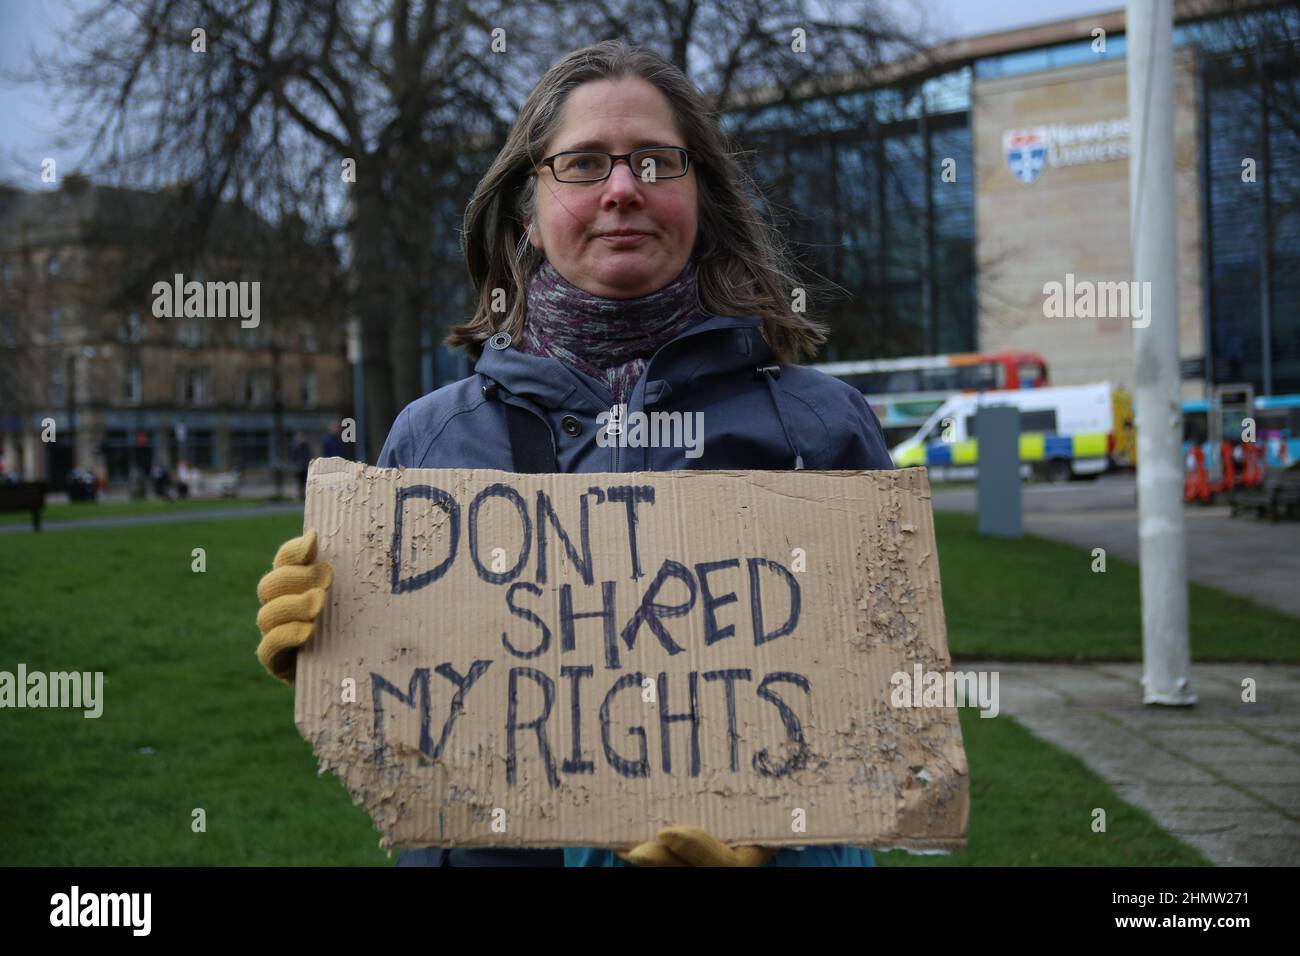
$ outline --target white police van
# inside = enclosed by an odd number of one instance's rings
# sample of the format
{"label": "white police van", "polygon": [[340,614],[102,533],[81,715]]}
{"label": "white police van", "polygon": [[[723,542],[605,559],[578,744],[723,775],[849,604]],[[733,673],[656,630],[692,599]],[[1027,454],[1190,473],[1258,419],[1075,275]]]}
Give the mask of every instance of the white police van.
{"label": "white police van", "polygon": [[1131,431],[1131,413],[1126,394],[1107,383],[971,393],[952,396],[928,418],[915,435],[890,450],[896,467],[927,466],[938,479],[973,478],[978,461],[978,445],[975,433],[976,413],[981,405],[1013,405],[1021,410],[1020,457],[1023,475],[1035,472],[1052,481],[1065,481],[1075,476],[1094,476],[1108,469],[1115,453],[1117,432]]}

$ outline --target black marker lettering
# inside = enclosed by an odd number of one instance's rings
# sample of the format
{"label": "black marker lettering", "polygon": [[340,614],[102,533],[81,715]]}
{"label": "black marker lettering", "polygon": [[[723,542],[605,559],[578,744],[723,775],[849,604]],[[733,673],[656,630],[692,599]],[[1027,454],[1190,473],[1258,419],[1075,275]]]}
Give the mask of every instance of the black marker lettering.
{"label": "black marker lettering", "polygon": [[688,688],[689,710],[672,715],[668,711],[668,675],[662,671],[658,676],[658,697],[660,716],[662,770],[666,773],[671,773],[670,725],[675,722],[689,720],[691,725],[689,776],[699,776],[700,768],[698,694],[698,672],[693,670],[688,673]]}
{"label": "black marker lettering", "polygon": [[582,759],[581,734],[580,683],[581,677],[591,677],[594,673],[594,667],[590,665],[582,666],[573,666],[563,665],[561,669],[561,676],[571,678],[570,688],[571,693],[572,755],[563,762],[562,769],[565,773],[583,773],[594,774],[595,769],[594,762]]}
{"label": "black marker lettering", "polygon": [[536,580],[543,585],[547,580],[547,545],[545,517],[549,519],[570,560],[580,572],[583,582],[588,585],[593,584],[593,577],[589,525],[589,507],[586,493],[581,496],[580,513],[580,541],[583,555],[577,553],[569,537],[560,524],[549,497],[544,491],[538,490],[536,502],[536,521],[538,532],[538,560]]}
{"label": "black marker lettering", "polygon": [[627,734],[639,739],[640,757],[635,761],[629,761],[615,751],[610,739],[610,708],[614,697],[621,690],[631,687],[640,689],[644,677],[641,672],[626,674],[619,678],[606,694],[599,711],[599,719],[603,749],[607,762],[622,776],[632,778],[648,776],[649,770],[648,753],[645,728],[639,725],[628,729]]}
{"label": "black marker lettering", "polygon": [[[678,562],[666,558],[658,574],[648,587],[640,606],[621,632],[622,639],[629,650],[633,649],[637,633],[642,623],[647,623],[665,649],[672,655],[682,652],[684,648],[674,642],[670,634],[661,622],[661,618],[673,618],[687,614],[694,605],[696,598],[696,585],[688,568]],[[686,603],[678,605],[662,605],[654,602],[654,598],[669,577],[675,577],[683,581],[689,589],[689,597]],[[619,666],[616,645],[614,651],[607,660],[607,667],[615,668]]]}
{"label": "black marker lettering", "polygon": [[806,766],[812,754],[803,736],[800,722],[797,716],[781,698],[766,688],[770,682],[790,682],[801,688],[811,699],[811,689],[808,679],[802,675],[790,672],[773,672],[765,677],[758,686],[756,692],[758,696],[774,704],[779,710],[789,741],[797,745],[796,750],[784,764],[773,767],[766,747],[753,756],[753,766],[760,775],[770,777],[780,777]]}
{"label": "black marker lettering", "polygon": [[562,651],[574,651],[576,646],[575,621],[583,619],[596,618],[602,619],[607,667],[618,666],[607,662],[617,659],[615,594],[616,586],[614,581],[606,581],[601,584],[602,600],[602,611],[575,612],[573,606],[572,585],[566,584],[560,588],[560,622]]}
{"label": "black marker lettering", "polygon": [[[516,781],[518,759],[516,745],[516,731],[535,729],[539,748],[546,770],[547,779],[553,789],[559,786],[559,780],[547,737],[546,726],[555,700],[555,686],[551,678],[541,671],[527,667],[513,667],[509,673],[508,696],[508,713],[506,726],[507,740],[507,760],[506,764],[507,784],[513,786]],[[543,712],[537,717],[524,723],[518,722],[518,681],[519,677],[527,677],[542,687],[544,697]]]}
{"label": "black marker lettering", "polygon": [[701,600],[704,614],[705,633],[704,637],[706,647],[735,634],[735,624],[729,624],[722,628],[718,627],[715,614],[715,608],[738,601],[734,591],[715,598],[709,590],[707,574],[727,568],[739,568],[739,559],[732,559],[723,561],[702,563],[695,564],[695,571],[700,583]]}
{"label": "black marker lettering", "polygon": [[[753,624],[754,642],[756,646],[790,633],[795,629],[800,615],[801,605],[800,587],[794,576],[782,564],[759,557],[747,558],[750,583],[751,612]],[[787,621],[774,631],[765,634],[764,627],[759,569],[759,565],[765,565],[779,572],[785,580],[790,590],[791,608]]]}
{"label": "black marker lettering", "polygon": [[608,492],[609,500],[613,502],[620,501],[626,504],[628,535],[633,579],[639,579],[644,573],[641,567],[637,542],[637,520],[636,505],[642,502],[653,505],[655,501],[655,490],[653,486],[636,486],[627,485],[609,487]]}
{"label": "black marker lettering", "polygon": [[506,600],[509,611],[514,616],[534,623],[541,630],[541,638],[537,648],[528,652],[520,651],[512,645],[506,632],[502,632],[501,641],[507,651],[516,657],[524,659],[530,659],[538,656],[547,650],[551,641],[551,632],[543,620],[529,609],[515,606],[514,599],[516,591],[522,589],[539,596],[543,593],[541,588],[530,582],[514,582],[507,591]]}
{"label": "black marker lettering", "polygon": [[[440,579],[453,564],[457,552],[459,532],[460,507],[451,494],[428,484],[397,488],[395,507],[393,537],[389,555],[391,568],[391,592],[395,594],[416,591]],[[433,569],[405,578],[401,578],[401,562],[405,504],[408,499],[428,499],[447,513],[450,526],[448,556]]]}
{"label": "black marker lettering", "polygon": [[[468,510],[468,533],[471,557],[480,578],[488,583],[499,584],[513,580],[521,572],[527,561],[531,547],[531,528],[525,503],[517,491],[503,483],[495,483],[477,493]],[[483,565],[478,553],[478,532],[477,523],[478,511],[485,501],[493,497],[503,498],[514,504],[520,519],[523,532],[523,540],[517,561],[510,570],[503,572],[493,572]]]}
{"label": "black marker lettering", "polygon": [[750,669],[728,669],[708,672],[703,675],[706,682],[721,680],[725,681],[725,687],[730,753],[730,769],[734,772],[738,771],[738,733],[736,728],[735,695],[734,680],[753,680]]}

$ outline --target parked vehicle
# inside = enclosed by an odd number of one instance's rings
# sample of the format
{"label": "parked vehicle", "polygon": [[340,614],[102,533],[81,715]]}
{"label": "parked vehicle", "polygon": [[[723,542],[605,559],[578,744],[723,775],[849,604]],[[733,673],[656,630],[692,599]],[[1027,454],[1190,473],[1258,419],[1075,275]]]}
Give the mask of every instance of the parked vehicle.
{"label": "parked vehicle", "polygon": [[1035,389],[1049,385],[1048,368],[1042,357],[1035,353],[1005,352],[1001,353],[966,353],[823,363],[811,367],[842,380],[858,389],[867,398],[881,425],[887,442],[897,442],[913,434],[926,418],[954,394],[993,390]]}
{"label": "parked vehicle", "polygon": [[1093,476],[1107,470],[1116,461],[1116,447],[1132,447],[1132,415],[1127,393],[1108,382],[1088,385],[1051,387],[954,395],[932,414],[916,434],[894,447],[891,452],[897,467],[926,466],[943,478],[973,478],[979,458],[975,416],[982,405],[1013,405],[1021,410],[1020,456],[1023,474],[1035,473],[1057,483],[1078,476]]}

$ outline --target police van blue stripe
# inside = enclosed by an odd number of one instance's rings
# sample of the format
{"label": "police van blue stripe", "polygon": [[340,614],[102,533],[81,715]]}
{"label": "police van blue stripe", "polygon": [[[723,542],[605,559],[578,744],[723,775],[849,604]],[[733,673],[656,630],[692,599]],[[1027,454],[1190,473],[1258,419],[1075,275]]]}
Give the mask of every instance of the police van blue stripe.
{"label": "police van blue stripe", "polygon": [[1044,443],[1044,457],[1049,459],[1058,457],[1073,458],[1073,441],[1071,436],[1053,435],[1045,436]]}
{"label": "police van blue stripe", "polygon": [[950,444],[941,442],[929,445],[926,450],[926,456],[927,465],[946,465],[951,464],[952,458],[952,448]]}

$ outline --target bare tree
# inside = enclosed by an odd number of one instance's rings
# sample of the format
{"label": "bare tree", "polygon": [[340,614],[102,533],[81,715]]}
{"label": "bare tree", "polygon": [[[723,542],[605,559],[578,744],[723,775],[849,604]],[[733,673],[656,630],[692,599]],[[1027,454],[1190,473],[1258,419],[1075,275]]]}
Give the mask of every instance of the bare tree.
{"label": "bare tree", "polygon": [[458,214],[535,81],[554,60],[576,47],[614,36],[659,49],[691,74],[720,107],[735,113],[734,133],[743,138],[765,110],[787,104],[801,132],[815,133],[820,124],[857,121],[851,106],[809,107],[818,98],[879,76],[885,64],[921,49],[874,0],[829,5],[801,0],[759,0],[741,4],[695,0],[607,0],[468,3],[406,0],[100,0],[62,41],[63,54],[39,69],[40,77],[73,99],[73,125],[94,131],[89,173],[142,186],[184,183],[184,209],[169,226],[164,256],[143,265],[141,282],[166,273],[170,257],[191,257],[208,241],[218,207],[237,200],[273,223],[291,213],[341,247],[349,272],[350,307],[360,320],[365,370],[366,436],[372,454],[401,406],[420,394],[420,335],[434,322],[445,327],[462,316],[430,315],[444,303],[469,300],[464,290],[446,287],[455,266]]}

